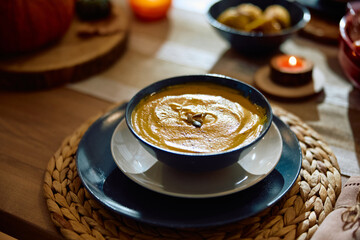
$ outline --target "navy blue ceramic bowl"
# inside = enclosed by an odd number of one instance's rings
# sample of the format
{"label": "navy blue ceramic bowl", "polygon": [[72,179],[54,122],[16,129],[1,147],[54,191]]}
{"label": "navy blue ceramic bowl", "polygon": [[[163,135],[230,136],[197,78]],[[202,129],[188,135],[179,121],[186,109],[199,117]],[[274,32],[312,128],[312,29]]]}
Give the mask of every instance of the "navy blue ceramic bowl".
{"label": "navy blue ceramic bowl", "polygon": [[[220,0],[209,7],[207,14],[208,21],[211,25],[223,38],[227,40],[234,49],[241,53],[253,53],[257,54],[268,53],[277,50],[281,44],[293,34],[301,29],[309,22],[311,17],[308,9],[299,4],[294,1],[292,2],[285,0]],[[258,32],[247,32],[234,29],[221,23],[216,20],[222,12],[231,7],[237,6],[243,3],[251,3],[258,6],[263,10],[270,5],[277,4],[286,8],[290,14],[291,20],[291,27],[283,30],[281,32],[272,34],[265,34]]]}
{"label": "navy blue ceramic bowl", "polygon": [[[182,170],[198,172],[203,171],[208,171],[220,169],[231,165],[235,163],[253,149],[253,148],[263,137],[271,126],[273,116],[271,107],[267,99],[257,90],[251,86],[238,80],[221,75],[209,74],[205,75],[193,75],[181,76],[170,78],[156,82],[146,87],[137,93],[129,102],[127,106],[125,116],[127,125],[132,133],[138,140],[143,147],[158,160],[172,167]],[[263,129],[257,138],[253,141],[246,145],[226,151],[213,153],[188,153],[168,150],[154,145],[148,142],[138,135],[133,128],[131,121],[131,116],[132,112],[139,102],[145,97],[166,87],[173,85],[181,84],[190,82],[206,82],[213,83],[229,87],[233,89],[237,89],[241,93],[253,103],[265,109],[266,111],[267,120],[264,125]]]}

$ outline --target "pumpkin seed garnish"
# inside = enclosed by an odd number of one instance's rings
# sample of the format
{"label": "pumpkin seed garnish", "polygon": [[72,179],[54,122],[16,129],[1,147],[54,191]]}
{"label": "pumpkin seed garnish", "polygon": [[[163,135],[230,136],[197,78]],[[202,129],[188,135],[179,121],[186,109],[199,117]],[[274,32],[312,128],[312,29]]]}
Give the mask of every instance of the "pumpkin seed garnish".
{"label": "pumpkin seed garnish", "polygon": [[198,113],[193,115],[189,113],[187,115],[187,119],[186,121],[196,127],[199,128],[201,127],[203,123],[203,118],[208,114],[204,113]]}
{"label": "pumpkin seed garnish", "polygon": [[199,121],[195,120],[192,122],[193,126],[194,126],[198,128],[200,128],[202,125],[203,124]]}

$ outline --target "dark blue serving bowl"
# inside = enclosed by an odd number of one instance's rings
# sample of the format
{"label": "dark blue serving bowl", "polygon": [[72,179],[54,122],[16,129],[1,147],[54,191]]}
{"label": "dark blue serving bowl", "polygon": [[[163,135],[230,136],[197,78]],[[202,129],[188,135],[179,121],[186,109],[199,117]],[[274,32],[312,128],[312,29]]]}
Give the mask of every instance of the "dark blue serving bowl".
{"label": "dark blue serving bowl", "polygon": [[[271,126],[273,116],[271,107],[268,101],[258,90],[247,84],[235,79],[221,75],[208,74],[206,75],[193,75],[181,76],[170,78],[156,82],[146,87],[137,93],[129,102],[127,106],[125,115],[127,124],[130,130],[144,148],[158,160],[172,167],[182,170],[198,172],[201,171],[208,171],[220,169],[231,165],[235,163],[253,149],[253,148],[263,137]],[[131,121],[131,116],[132,112],[136,106],[143,98],[168,86],[187,83],[190,82],[206,82],[218,84],[239,90],[239,92],[253,103],[265,109],[267,118],[262,131],[256,139],[248,144],[227,151],[212,153],[188,153],[168,150],[154,145],[148,142],[138,135],[133,128]]]}
{"label": "dark blue serving bowl", "polygon": [[[295,33],[304,27],[309,22],[311,17],[309,10],[296,2],[292,2],[285,0],[221,0],[211,5],[207,12],[207,18],[212,27],[225,39],[229,42],[232,47],[238,52],[247,54],[252,53],[258,54],[267,53],[277,50],[282,43]],[[291,27],[283,30],[278,33],[268,34],[264,34],[260,32],[249,32],[237,30],[221,23],[217,21],[218,16],[227,9],[243,3],[251,3],[259,7],[263,10],[270,5],[277,4],[283,6],[288,10],[291,18]]]}

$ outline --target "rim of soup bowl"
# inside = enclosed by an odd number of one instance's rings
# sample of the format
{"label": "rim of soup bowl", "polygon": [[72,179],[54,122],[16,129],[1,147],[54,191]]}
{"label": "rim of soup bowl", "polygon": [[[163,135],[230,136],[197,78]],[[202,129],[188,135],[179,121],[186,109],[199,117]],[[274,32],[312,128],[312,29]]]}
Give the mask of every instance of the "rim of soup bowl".
{"label": "rim of soup bowl", "polygon": [[[153,149],[167,153],[179,156],[186,156],[202,158],[205,157],[212,157],[220,155],[229,154],[239,151],[239,155],[241,154],[241,150],[245,150],[258,143],[268,131],[270,129],[273,118],[273,114],[271,106],[269,102],[265,96],[258,90],[254,87],[248,84],[234,78],[219,74],[201,74],[199,75],[185,75],[168,78],[155,82],[145,87],[135,94],[128,103],[125,112],[125,117],[126,123],[130,131],[136,138],[144,144],[149,146]],[[136,132],[133,128],[131,121],[131,115],[133,110],[140,101],[142,99],[152,93],[154,93],[164,88],[165,87],[175,85],[192,82],[209,82],[227,87],[230,87],[222,82],[233,82],[233,84],[238,84],[243,85],[247,88],[256,93],[264,102],[267,110],[266,114],[268,118],[265,128],[261,132],[254,140],[247,144],[232,148],[225,151],[215,152],[201,153],[197,153],[176,151],[160,147],[147,141],[139,135]],[[172,83],[161,86],[163,84],[174,80],[178,80]],[[148,90],[156,86],[156,91],[150,91]],[[223,81],[220,83],[214,80],[216,79]],[[200,78],[208,78],[205,80]],[[210,79],[215,79],[211,82]],[[190,80],[183,80],[191,78]],[[239,89],[235,89],[237,90],[242,91]],[[254,103],[253,101],[250,102]]]}

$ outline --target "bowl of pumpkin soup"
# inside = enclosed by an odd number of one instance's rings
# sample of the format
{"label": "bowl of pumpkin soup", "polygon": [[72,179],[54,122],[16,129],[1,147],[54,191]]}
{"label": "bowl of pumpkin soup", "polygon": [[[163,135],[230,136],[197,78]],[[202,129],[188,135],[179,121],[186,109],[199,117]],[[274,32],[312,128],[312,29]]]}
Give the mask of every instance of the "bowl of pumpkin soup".
{"label": "bowl of pumpkin soup", "polygon": [[211,171],[227,167],[237,162],[256,146],[270,128],[272,120],[272,109],[267,99],[255,88],[236,79],[221,75],[211,74],[204,75],[189,75],[170,78],[156,82],[140,90],[128,103],[125,115],[127,125],[131,132],[145,149],[159,161],[177,169],[188,171]]}

